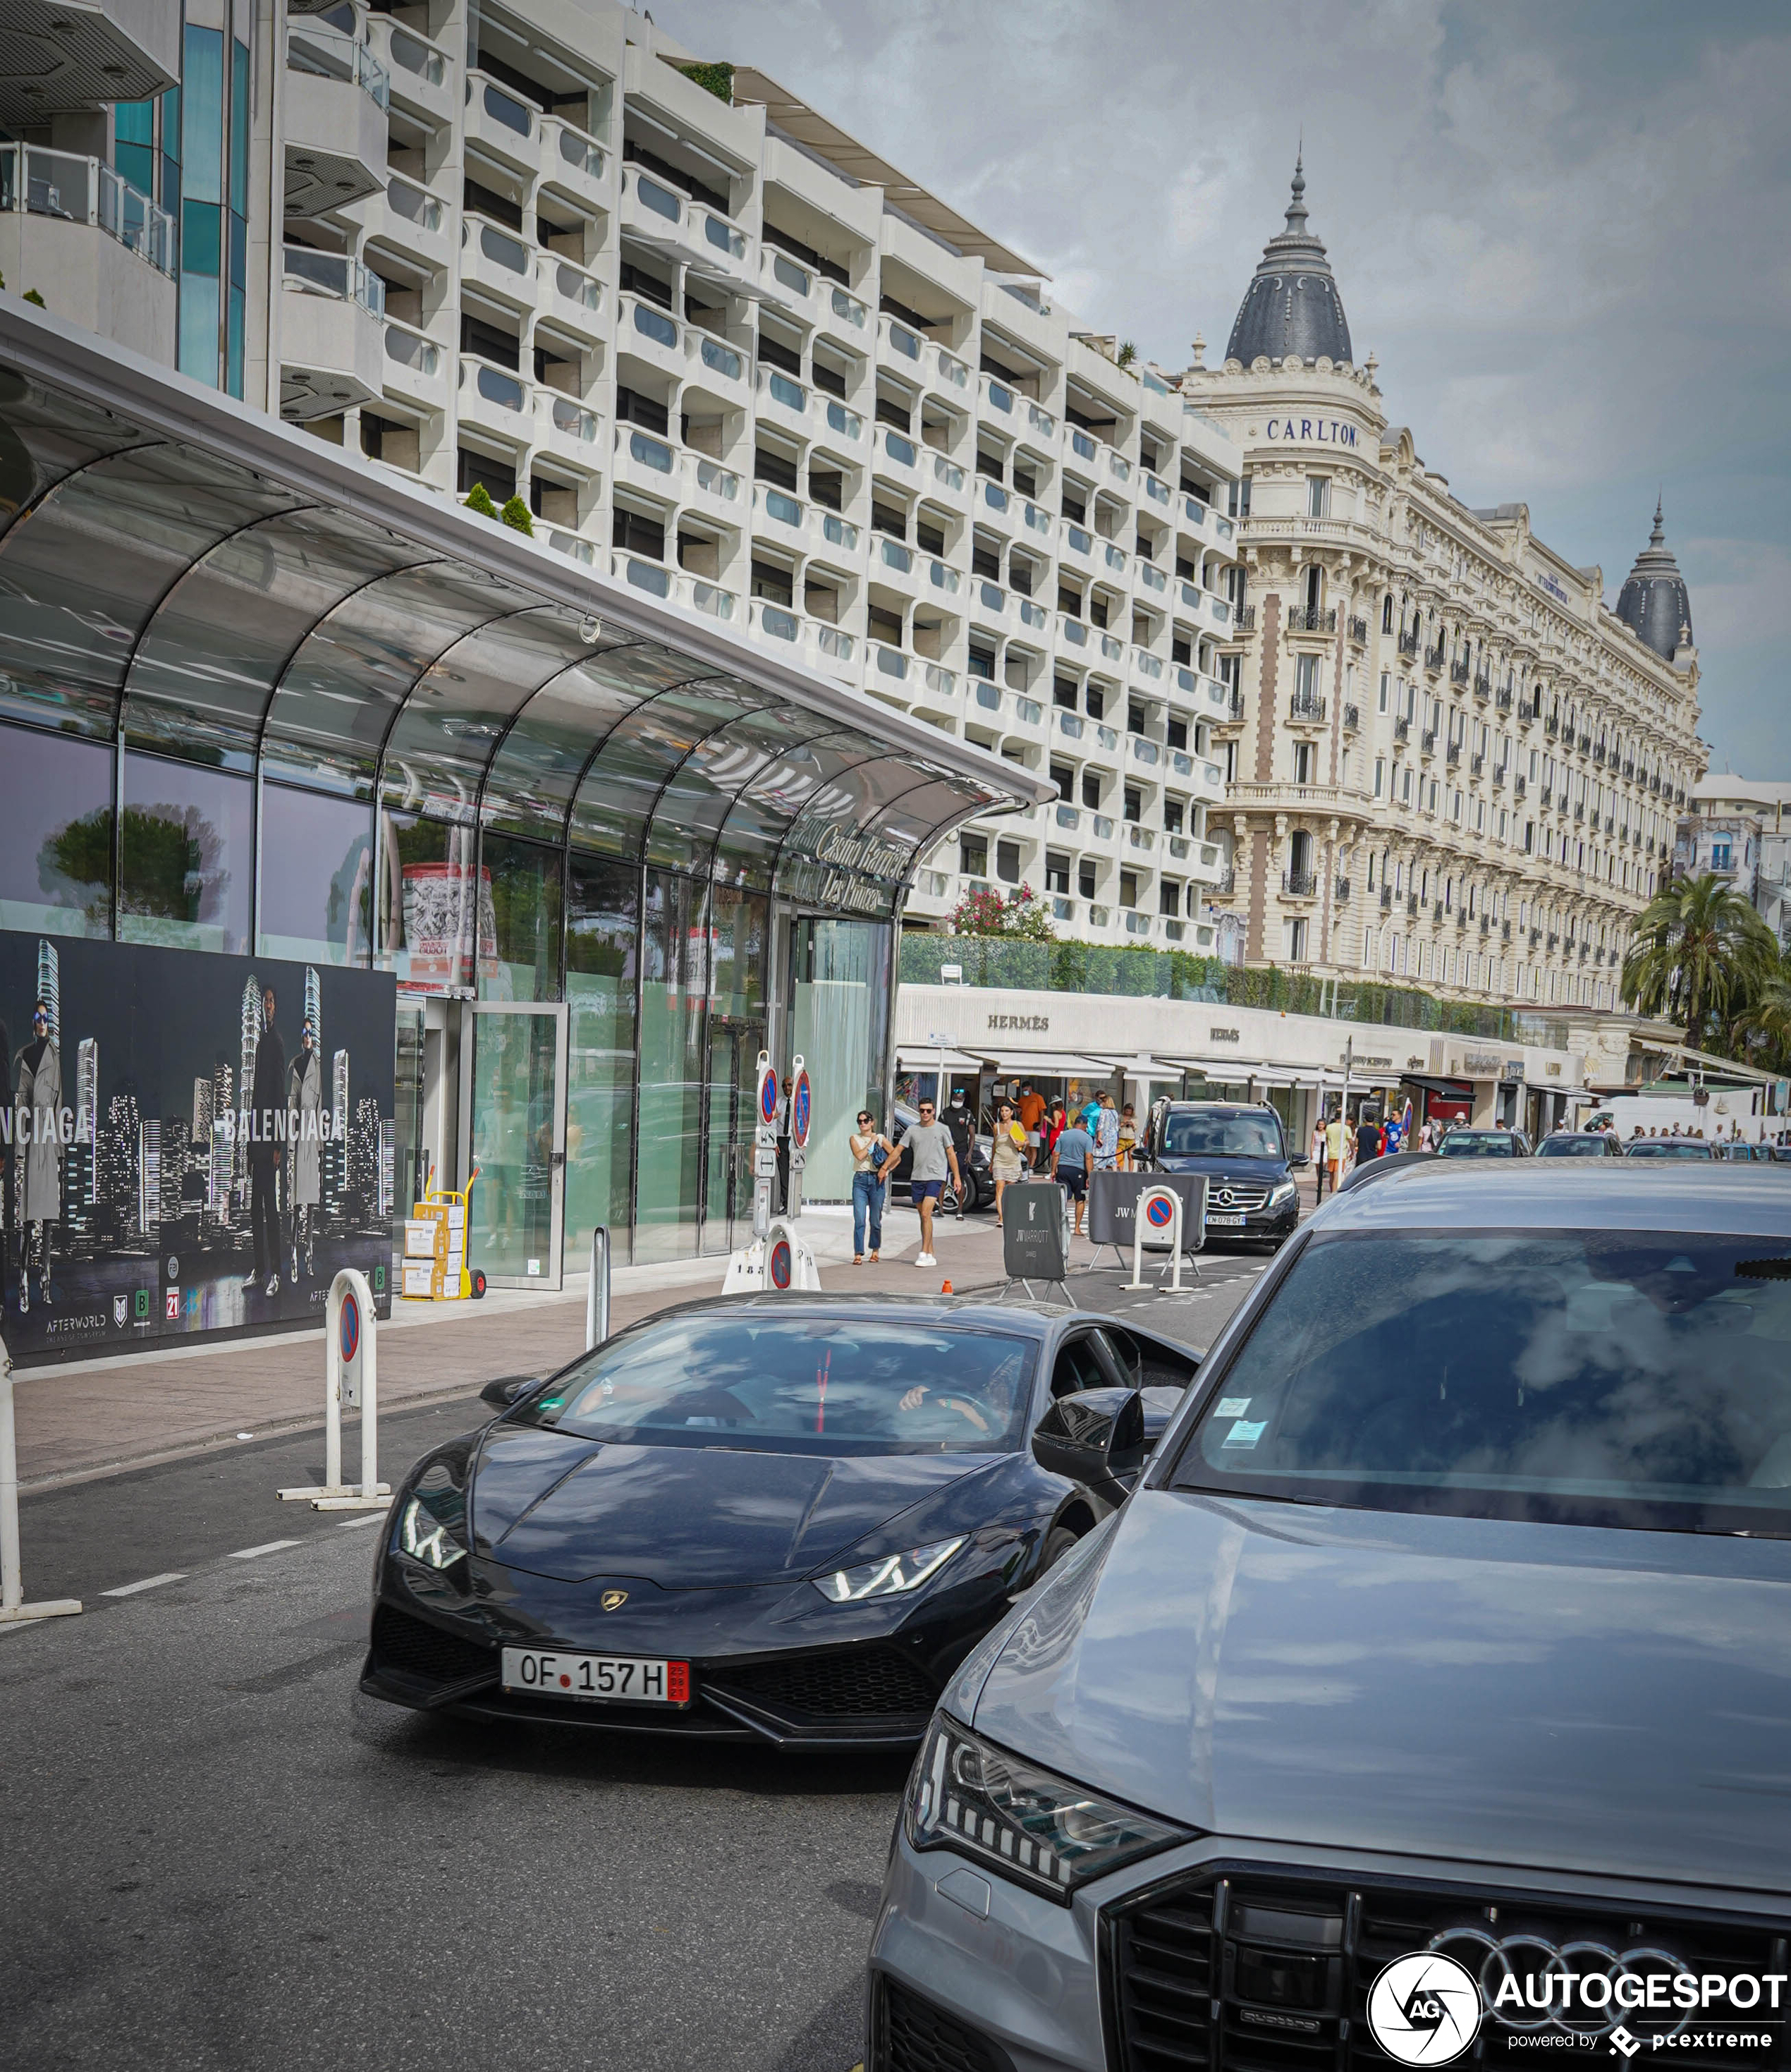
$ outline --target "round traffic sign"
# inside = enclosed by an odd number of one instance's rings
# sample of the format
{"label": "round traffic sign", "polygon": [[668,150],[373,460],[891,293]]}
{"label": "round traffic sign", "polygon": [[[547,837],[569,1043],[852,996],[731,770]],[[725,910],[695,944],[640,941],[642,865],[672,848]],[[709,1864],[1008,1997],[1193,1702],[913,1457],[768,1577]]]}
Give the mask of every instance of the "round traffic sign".
{"label": "round traffic sign", "polygon": [[1146,1219],[1156,1230],[1167,1230],[1173,1222],[1176,1204],[1171,1197],[1159,1194],[1152,1196],[1146,1206]]}
{"label": "round traffic sign", "polygon": [[758,1106],[761,1120],[766,1127],[773,1126],[776,1122],[778,1094],[777,1077],[774,1071],[767,1070],[761,1078],[758,1092]]}
{"label": "round traffic sign", "polygon": [[811,1120],[811,1091],[809,1076],[805,1068],[796,1077],[791,1096],[791,1135],[793,1142],[799,1148],[806,1145]]}
{"label": "round traffic sign", "polygon": [[360,1330],[358,1302],[354,1293],[351,1290],[344,1293],[339,1318],[339,1345],[341,1359],[345,1364],[351,1363],[355,1357],[358,1349]]}
{"label": "round traffic sign", "polygon": [[792,1261],[791,1245],[787,1239],[780,1238],[772,1246],[770,1256],[769,1269],[771,1285],[780,1291],[787,1291],[791,1286],[792,1274]]}

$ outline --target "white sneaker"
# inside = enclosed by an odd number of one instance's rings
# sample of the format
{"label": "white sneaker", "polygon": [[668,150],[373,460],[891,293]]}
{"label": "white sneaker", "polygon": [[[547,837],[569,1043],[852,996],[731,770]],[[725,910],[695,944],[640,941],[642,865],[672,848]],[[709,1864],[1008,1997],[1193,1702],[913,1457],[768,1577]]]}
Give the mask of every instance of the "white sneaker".
{"label": "white sneaker", "polygon": [[922,1252],[917,1255],[914,1264],[917,1268],[922,1268],[937,1267],[938,1262],[935,1256],[928,1252]]}

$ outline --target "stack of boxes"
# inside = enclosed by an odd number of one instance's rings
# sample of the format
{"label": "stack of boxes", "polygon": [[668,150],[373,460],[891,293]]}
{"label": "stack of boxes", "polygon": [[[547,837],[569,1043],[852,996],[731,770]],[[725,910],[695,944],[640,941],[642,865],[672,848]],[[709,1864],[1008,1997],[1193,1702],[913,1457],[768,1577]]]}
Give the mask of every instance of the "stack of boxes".
{"label": "stack of boxes", "polygon": [[450,1202],[418,1203],[405,1224],[402,1294],[406,1298],[444,1300],[461,1297],[465,1252],[465,1205]]}

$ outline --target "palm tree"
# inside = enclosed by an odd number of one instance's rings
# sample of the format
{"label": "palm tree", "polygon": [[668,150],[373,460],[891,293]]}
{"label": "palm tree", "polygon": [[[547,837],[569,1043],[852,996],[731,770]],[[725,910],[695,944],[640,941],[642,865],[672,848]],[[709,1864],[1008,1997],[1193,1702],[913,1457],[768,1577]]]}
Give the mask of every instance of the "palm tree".
{"label": "palm tree", "polygon": [[1791,1061],[1791,954],[1782,952],[1740,1018],[1747,1046],[1763,1050],[1768,1066],[1781,1066]]}
{"label": "palm tree", "polygon": [[1703,1048],[1709,1025],[1736,1019],[1778,971],[1777,945],[1772,933],[1749,902],[1720,876],[1708,874],[1695,879],[1678,878],[1662,889],[1639,917],[1623,972],[1623,990],[1643,1013],[1665,1016],[1684,1026],[1691,1046]]}

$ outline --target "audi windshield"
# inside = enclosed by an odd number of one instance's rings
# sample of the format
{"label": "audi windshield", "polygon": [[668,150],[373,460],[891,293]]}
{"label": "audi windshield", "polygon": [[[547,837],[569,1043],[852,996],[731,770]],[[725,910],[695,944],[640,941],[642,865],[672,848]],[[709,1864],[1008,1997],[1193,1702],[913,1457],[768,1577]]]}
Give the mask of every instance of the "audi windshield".
{"label": "audi windshield", "polygon": [[1258,1115],[1173,1112],[1165,1120],[1161,1150],[1169,1156],[1208,1156],[1249,1157],[1279,1161],[1284,1156],[1277,1126],[1271,1118]]}
{"label": "audi windshield", "polygon": [[1791,1537],[1791,1244],[1686,1233],[1332,1233],[1312,1239],[1229,1366],[1177,1462],[1177,1486],[1331,1506]]}

